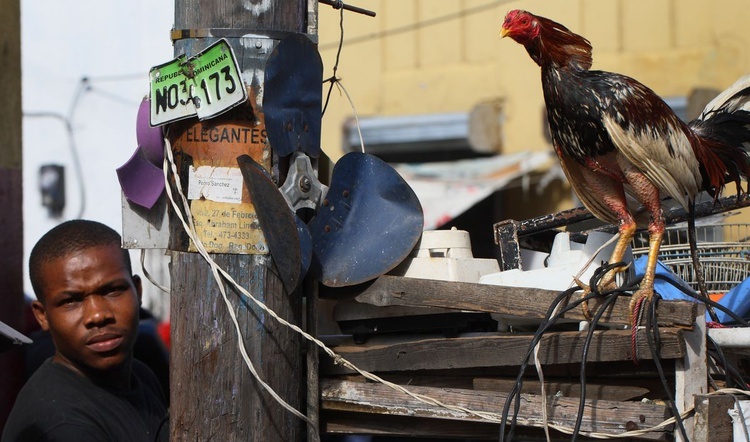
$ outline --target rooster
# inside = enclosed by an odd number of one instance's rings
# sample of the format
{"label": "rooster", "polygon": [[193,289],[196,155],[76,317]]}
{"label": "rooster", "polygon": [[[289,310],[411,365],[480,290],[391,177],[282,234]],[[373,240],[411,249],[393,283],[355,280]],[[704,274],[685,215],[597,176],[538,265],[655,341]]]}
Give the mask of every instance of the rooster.
{"label": "rooster", "polygon": [[[635,198],[648,213],[649,250],[645,273],[637,291],[632,296],[629,308],[631,323],[634,319],[634,311],[639,301],[653,298],[655,269],[665,227],[661,198],[668,195],[692,214],[696,197],[702,190],[717,198],[727,183],[734,182],[739,196],[742,191],[740,180],[750,175],[750,167],[746,151],[750,146],[750,75],[743,77],[708,104],[699,117],[688,124],[682,122],[655,92],[632,78],[611,72],[592,70],[592,47],[588,40],[554,21],[522,10],[513,10],[506,15],[500,36],[510,38],[524,46],[531,58],[541,69],[543,94],[554,148],[572,188],[586,207],[600,220],[617,225],[620,234],[609,262],[620,263],[637,227],[637,221],[629,207],[626,194]],[[601,289],[614,289],[616,273],[624,271],[626,267],[619,267],[606,274],[599,285]]]}

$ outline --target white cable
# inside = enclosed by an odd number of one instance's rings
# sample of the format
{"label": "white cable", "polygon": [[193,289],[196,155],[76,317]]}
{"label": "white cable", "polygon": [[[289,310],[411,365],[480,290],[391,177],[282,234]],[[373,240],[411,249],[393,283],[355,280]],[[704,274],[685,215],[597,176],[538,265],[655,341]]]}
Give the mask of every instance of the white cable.
{"label": "white cable", "polygon": [[619,231],[607,241],[598,248],[591,256],[588,260],[574,277],[573,281],[569,287],[570,288],[580,280],[580,278],[583,274],[593,262],[602,250],[607,247],[619,238],[620,234]]}
{"label": "white cable", "polygon": [[141,249],[140,258],[140,262],[144,275],[148,280],[150,282],[156,287],[163,292],[170,295],[170,289],[156,281],[154,277],[150,273],[147,269],[145,265],[145,258],[146,248]]}
{"label": "white cable", "polygon": [[[252,375],[258,382],[276,401],[293,414],[306,422],[313,427],[318,428],[309,418],[297,410],[281,398],[259,375],[246,351],[243,336],[233,307],[226,294],[226,290],[219,274],[218,266],[205,249],[200,239],[195,233],[195,229],[188,202],[183,193],[179,175],[173,159],[171,146],[168,139],[165,139],[165,156],[163,169],[167,194],[172,204],[175,214],[180,220],[186,232],[199,252],[209,264],[225,303],[229,314],[235,327],[240,352]],[[174,199],[168,177],[168,165],[172,166],[172,174],[175,180],[175,186],[178,190],[188,219],[187,223]],[[236,284],[233,279],[231,283]]]}
{"label": "white cable", "polygon": [[[551,442],[551,437],[549,433],[549,427],[547,407],[547,400],[546,387],[544,381],[543,367],[542,366],[538,356],[541,344],[541,338],[535,346],[533,352],[534,358],[534,362],[541,385],[540,390],[542,404],[543,426],[547,442]],[[554,318],[561,308],[562,303],[558,303],[553,310],[553,311],[549,318]],[[586,398],[582,398],[583,401]]]}
{"label": "white cable", "polygon": [[334,80],[334,82],[338,88],[342,90],[346,96],[349,102],[353,112],[360,142],[361,150],[362,153],[365,153],[365,149],[363,137],[361,131],[358,115],[356,108],[348,92],[339,79],[338,78]]}

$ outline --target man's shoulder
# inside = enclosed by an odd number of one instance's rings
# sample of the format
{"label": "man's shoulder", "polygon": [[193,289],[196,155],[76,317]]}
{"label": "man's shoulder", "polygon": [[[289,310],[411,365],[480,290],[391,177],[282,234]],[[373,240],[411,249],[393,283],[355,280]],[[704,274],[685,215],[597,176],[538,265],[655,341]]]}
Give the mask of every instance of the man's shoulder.
{"label": "man's shoulder", "polygon": [[31,437],[20,437],[33,429],[43,440],[45,433],[57,435],[79,431],[87,437],[71,440],[141,440],[160,426],[166,415],[166,408],[159,390],[153,375],[148,368],[139,363],[134,363],[133,374],[140,386],[132,392],[124,393],[97,386],[89,380],[60,365],[47,360],[29,380],[19,394],[8,421],[2,442],[35,440]]}
{"label": "man's shoulder", "polygon": [[55,435],[55,440],[92,440],[106,436],[94,422],[85,418],[86,414],[85,410],[87,402],[75,375],[69,376],[64,367],[60,367],[47,360],[26,383],[20,391],[4,428],[2,442],[47,440],[51,433]]}
{"label": "man's shoulder", "polygon": [[[83,378],[77,375],[70,370],[57,364],[53,363],[51,359],[47,359],[40,367],[29,379],[22,388],[16,400],[16,403],[33,403],[37,406],[43,407],[56,400],[68,399],[67,396],[70,395],[80,396],[85,390],[85,383]],[[54,408],[53,404],[48,407]]]}
{"label": "man's shoulder", "polygon": [[[57,412],[62,409],[68,410],[84,404],[79,398],[87,396],[86,391],[90,388],[85,378],[77,375],[70,370],[54,363],[48,358],[23,386],[15,401],[14,408],[27,409],[35,414],[43,413],[49,410]],[[66,407],[60,407],[62,403]]]}

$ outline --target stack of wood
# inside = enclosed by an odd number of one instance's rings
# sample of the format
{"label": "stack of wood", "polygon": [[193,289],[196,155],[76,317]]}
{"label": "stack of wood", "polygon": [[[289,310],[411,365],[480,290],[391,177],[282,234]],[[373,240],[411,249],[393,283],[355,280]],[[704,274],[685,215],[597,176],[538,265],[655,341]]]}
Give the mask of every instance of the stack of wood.
{"label": "stack of wood", "polygon": [[[321,291],[321,296],[346,303],[358,303],[373,320],[393,317],[389,310],[407,309],[410,314],[399,319],[407,324],[420,322],[420,308],[428,315],[455,313],[489,314],[502,325],[491,330],[457,330],[452,325],[399,332],[392,328],[383,333],[373,326],[356,340],[346,336],[331,337],[327,343],[339,355],[359,368],[407,389],[425,400],[420,400],[388,385],[368,380],[322,353],[320,362],[321,412],[321,432],[332,434],[364,434],[416,436],[432,439],[498,439],[500,427],[498,420],[521,367],[526,360],[535,331],[558,293],[540,289],[495,286],[483,284],[410,278],[385,275],[365,285]],[[636,340],[637,364],[632,359],[631,330],[624,327],[628,320],[628,297],[621,297],[603,316],[586,353],[585,390],[581,388],[580,373],[587,331],[579,331],[579,323],[585,319],[580,309],[572,309],[541,339],[537,357],[543,372],[546,395],[546,418],[550,425],[573,428],[578,414],[581,392],[585,391],[585,405],[580,428],[581,434],[594,433],[617,435],[629,431],[654,427],[672,415],[666,401],[670,396],[662,386],[644,331],[639,329]],[[661,302],[657,309],[660,336],[658,357],[665,368],[670,388],[681,388],[675,376],[675,361],[683,361],[689,352],[686,340],[701,313],[697,304],[683,301]],[[525,374],[518,413],[510,412],[519,422],[514,434],[532,439],[542,437],[545,417],[540,378],[532,361]],[[639,435],[632,439],[671,440],[675,429],[671,426]],[[551,429],[553,440],[569,440],[569,435]],[[594,302],[590,306],[594,312],[598,305]]]}

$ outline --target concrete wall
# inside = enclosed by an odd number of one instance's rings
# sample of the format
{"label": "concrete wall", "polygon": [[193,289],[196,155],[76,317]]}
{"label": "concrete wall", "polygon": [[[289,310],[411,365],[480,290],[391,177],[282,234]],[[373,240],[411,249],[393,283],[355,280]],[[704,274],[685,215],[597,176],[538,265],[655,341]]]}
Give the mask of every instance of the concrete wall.
{"label": "concrete wall", "polygon": [[[338,72],[360,116],[419,114],[468,111],[479,102],[501,98],[504,102],[504,130],[502,148],[505,152],[551,149],[543,137],[544,119],[539,70],[522,47],[511,40],[499,38],[499,30],[505,13],[518,7],[555,20],[589,39],[594,47],[594,68],[619,72],[636,78],[664,97],[685,97],[695,88],[723,89],[750,69],[750,36],[744,31],[750,18],[750,10],[744,0],[721,0],[714,2],[695,0],[563,0],[553,1],[423,0],[373,1],[360,4],[377,12],[376,19],[345,12],[344,23],[345,37]],[[335,160],[341,155],[342,125],[354,113],[345,97],[335,91],[323,122],[323,149]],[[339,11],[320,5],[320,49],[325,68],[324,77],[330,76],[334,64],[339,33]],[[564,208],[573,202],[564,197],[558,204],[539,204],[539,214],[553,207]],[[524,215],[534,216],[533,209]]]}

